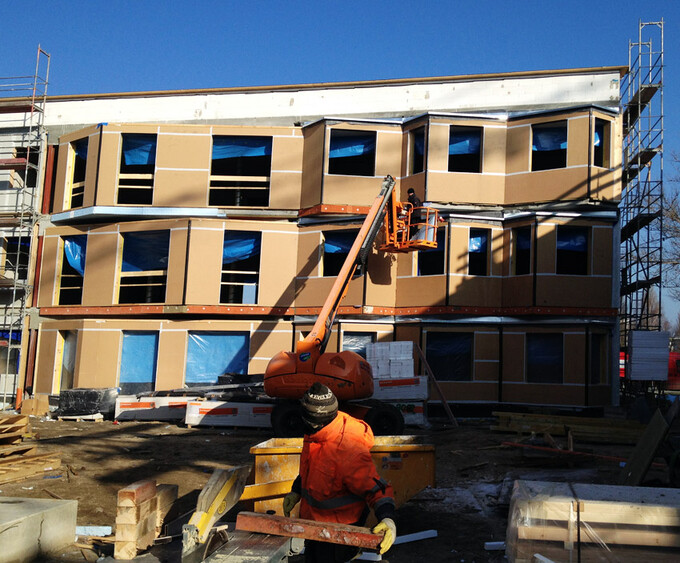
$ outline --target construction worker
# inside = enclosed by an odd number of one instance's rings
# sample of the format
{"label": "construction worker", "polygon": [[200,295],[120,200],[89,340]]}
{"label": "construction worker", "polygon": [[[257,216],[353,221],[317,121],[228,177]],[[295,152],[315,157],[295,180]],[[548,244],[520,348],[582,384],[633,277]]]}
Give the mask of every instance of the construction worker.
{"label": "construction worker", "polygon": [[[373,432],[366,423],[338,410],[337,398],[329,388],[317,382],[311,386],[301,400],[303,417],[306,427],[300,462],[300,473],[294,482],[291,491],[283,500],[283,512],[287,517],[300,500],[300,517],[304,519],[364,526],[371,507],[379,522],[371,531],[377,534],[385,533],[380,546],[380,554],[385,553],[391,546],[396,538],[396,526],[394,522],[395,507],[392,486],[380,477],[372,460],[370,449],[374,443]],[[355,547],[306,540],[305,545],[305,561],[324,563],[349,561],[361,551]]]}
{"label": "construction worker", "polygon": [[423,222],[422,214],[423,212],[421,209],[415,210],[423,206],[422,202],[415,193],[414,188],[409,188],[407,192],[408,196],[408,201],[412,206],[414,211],[411,216],[411,226],[409,236],[412,239],[422,225],[417,224]]}

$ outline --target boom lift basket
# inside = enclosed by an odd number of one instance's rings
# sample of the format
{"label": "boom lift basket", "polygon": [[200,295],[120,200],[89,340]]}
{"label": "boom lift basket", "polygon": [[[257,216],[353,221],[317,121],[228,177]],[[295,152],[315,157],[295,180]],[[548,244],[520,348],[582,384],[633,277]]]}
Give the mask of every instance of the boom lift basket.
{"label": "boom lift basket", "polygon": [[409,202],[398,202],[392,196],[392,204],[385,214],[384,225],[385,240],[379,249],[388,252],[405,252],[437,248],[437,227],[439,220],[438,210],[428,207],[422,207],[414,208]]}

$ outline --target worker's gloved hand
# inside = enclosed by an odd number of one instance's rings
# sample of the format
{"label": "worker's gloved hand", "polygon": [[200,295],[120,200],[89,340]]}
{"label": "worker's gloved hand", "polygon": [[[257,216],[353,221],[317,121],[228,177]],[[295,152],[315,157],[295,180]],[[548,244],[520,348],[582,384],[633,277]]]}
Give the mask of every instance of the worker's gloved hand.
{"label": "worker's gloved hand", "polygon": [[300,500],[301,497],[299,493],[291,492],[284,497],[283,502],[283,510],[284,516],[289,517],[291,512],[295,506]]}
{"label": "worker's gloved hand", "polygon": [[372,530],[372,534],[377,534],[384,533],[384,537],[379,546],[380,548],[379,554],[383,554],[388,551],[395,541],[397,535],[395,522],[390,518],[383,518]]}

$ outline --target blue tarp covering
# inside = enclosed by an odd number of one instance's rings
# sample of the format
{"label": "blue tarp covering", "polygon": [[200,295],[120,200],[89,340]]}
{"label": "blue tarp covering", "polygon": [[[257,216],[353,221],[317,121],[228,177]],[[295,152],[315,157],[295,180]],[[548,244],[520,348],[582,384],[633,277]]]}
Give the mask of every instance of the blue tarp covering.
{"label": "blue tarp covering", "polygon": [[375,150],[375,134],[368,134],[364,136],[350,136],[346,137],[340,136],[331,136],[329,158],[337,158],[359,156],[364,154],[371,153]]}
{"label": "blue tarp covering", "polygon": [[470,233],[469,246],[469,252],[477,253],[481,253],[486,252],[487,246],[487,241],[488,235],[487,231],[483,230],[471,229]]}
{"label": "blue tarp covering", "polygon": [[222,159],[271,155],[272,140],[268,137],[234,136],[215,136],[213,139],[212,160]]}
{"label": "blue tarp covering", "polygon": [[[12,341],[20,342],[21,340],[21,332],[12,332]],[[7,331],[0,331],[0,339],[7,340],[10,338],[10,333]]]}
{"label": "blue tarp covering", "polygon": [[415,154],[420,156],[424,155],[425,149],[425,140],[424,131],[421,131],[413,136],[414,142],[414,150]]}
{"label": "blue tarp covering", "polygon": [[151,165],[155,164],[156,148],[156,135],[148,135],[123,134],[123,152],[124,160],[126,165]]}
{"label": "blue tarp covering", "polygon": [[158,332],[132,332],[124,331],[120,372],[120,383],[151,383],[155,381],[157,360],[158,342]]}
{"label": "blue tarp covering", "polygon": [[324,253],[332,254],[339,253],[348,253],[357,236],[357,231],[336,231],[332,232],[324,232]]}
{"label": "blue tarp covering", "polygon": [[80,139],[76,141],[72,144],[74,150],[78,158],[85,160],[87,159],[88,143],[88,138],[83,138],[85,139]]}
{"label": "blue tarp covering", "polygon": [[480,132],[476,130],[470,131],[452,129],[449,138],[449,155],[479,154],[480,149]]}
{"label": "blue tarp covering", "polygon": [[557,249],[560,250],[579,251],[586,252],[588,239],[586,228],[572,229],[567,230],[558,228],[557,239]]}
{"label": "blue tarp covering", "polygon": [[122,271],[134,271],[163,270],[167,269],[170,231],[152,231],[146,232],[124,233],[123,236],[124,241]]}
{"label": "blue tarp covering", "polygon": [[523,228],[515,231],[516,239],[516,247],[521,250],[529,250],[531,247],[531,232],[530,228]]}
{"label": "blue tarp covering", "polygon": [[189,332],[185,381],[187,383],[213,384],[217,382],[220,375],[229,374],[247,374],[249,354],[249,334],[245,332]]}
{"label": "blue tarp covering", "polygon": [[68,262],[68,264],[82,276],[84,276],[84,272],[86,255],[87,235],[76,235],[72,236],[64,237],[64,252]]}
{"label": "blue tarp covering", "polygon": [[553,151],[567,148],[567,127],[562,125],[556,125],[558,126],[534,128],[533,131],[533,140],[532,151]]}
{"label": "blue tarp covering", "polygon": [[259,232],[227,231],[225,234],[223,248],[223,257],[222,261],[223,265],[232,263],[252,257],[260,254],[261,244],[261,236]]}
{"label": "blue tarp covering", "polygon": [[469,333],[437,332],[427,332],[426,357],[437,380],[465,381],[471,379],[472,352],[473,336]]}

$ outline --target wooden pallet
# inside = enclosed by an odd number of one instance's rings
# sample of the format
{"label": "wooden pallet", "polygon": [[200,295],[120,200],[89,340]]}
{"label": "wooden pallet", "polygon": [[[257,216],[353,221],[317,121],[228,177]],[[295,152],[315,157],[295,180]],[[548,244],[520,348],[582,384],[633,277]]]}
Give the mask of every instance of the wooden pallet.
{"label": "wooden pallet", "polygon": [[78,422],[87,421],[102,422],[104,417],[101,413],[96,413],[94,414],[80,415],[58,416],[57,419],[59,421],[73,421]]}
{"label": "wooden pallet", "polygon": [[28,432],[28,416],[24,415],[10,415],[8,416],[0,416],[0,449],[1,449],[7,446],[12,446],[21,442],[23,436]]}
{"label": "wooden pallet", "polygon": [[4,459],[0,459],[0,484],[2,484],[27,478],[48,471],[55,470],[61,467],[60,453],[46,453],[34,455],[15,455]]}

